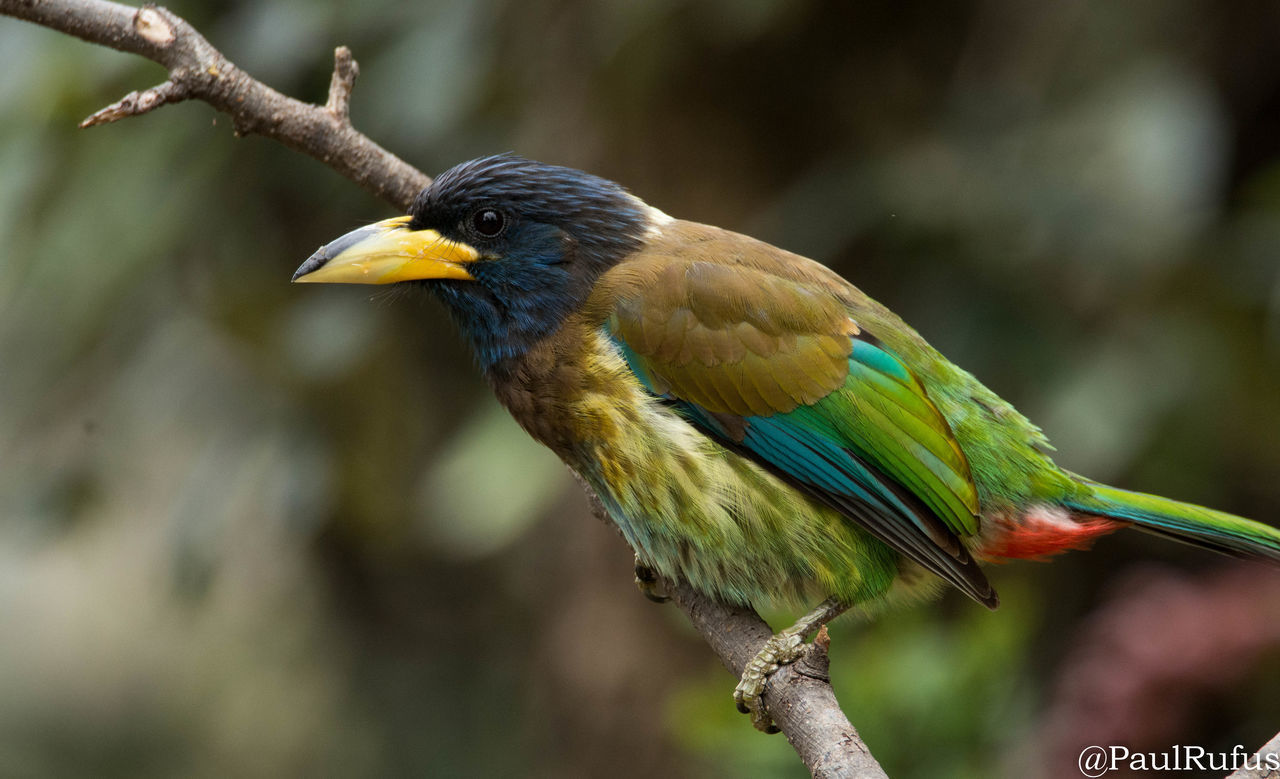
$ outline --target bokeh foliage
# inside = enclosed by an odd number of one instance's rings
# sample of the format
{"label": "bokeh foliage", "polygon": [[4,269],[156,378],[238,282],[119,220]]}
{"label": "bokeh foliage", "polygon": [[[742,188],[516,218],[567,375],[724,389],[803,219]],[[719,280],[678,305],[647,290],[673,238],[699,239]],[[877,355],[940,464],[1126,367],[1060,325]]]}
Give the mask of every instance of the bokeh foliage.
{"label": "bokeh foliage", "polygon": [[[802,775],[786,743],[754,734],[728,701],[732,684],[674,610],[649,607],[631,588],[629,554],[610,529],[591,519],[566,472],[498,410],[439,309],[423,300],[362,290],[289,287],[288,274],[318,244],[388,209],[320,164],[259,138],[234,139],[228,121],[197,103],[85,132],[75,122],[122,94],[162,80],[158,66],[0,17],[0,492],[0,775]],[[508,150],[614,177],[666,212],[745,231],[836,267],[1046,428],[1066,468],[1275,522],[1280,518],[1280,26],[1276,5],[1245,2],[784,2],[339,2],[335,0],[172,4],[241,67],[285,93],[322,103],[334,45],[349,44],[363,68],[351,109],[358,128],[429,173],[477,155]],[[1195,574],[1224,562],[1140,536],[1121,536],[1047,566],[1022,563],[994,572],[1006,606],[992,616],[958,598],[834,630],[833,673],[848,712],[893,776],[970,777],[1059,771],[1034,759],[1058,668],[1082,625],[1140,560]],[[1280,725],[1280,678],[1274,651],[1210,705],[1225,717],[1193,723],[1169,743],[1259,744]]]}

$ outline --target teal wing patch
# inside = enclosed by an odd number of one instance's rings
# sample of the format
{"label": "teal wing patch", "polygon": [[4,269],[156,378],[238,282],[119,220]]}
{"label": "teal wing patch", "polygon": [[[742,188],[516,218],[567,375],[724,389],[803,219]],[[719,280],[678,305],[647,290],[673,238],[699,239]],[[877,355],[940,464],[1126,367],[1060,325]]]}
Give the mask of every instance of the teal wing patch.
{"label": "teal wing patch", "polygon": [[[845,308],[813,286],[740,267],[709,269],[676,266],[647,291],[619,300],[605,328],[638,378],[651,392],[670,403],[697,428],[867,527],[873,534],[981,602],[994,607],[996,595],[958,538],[977,532],[977,496],[967,461],[944,419],[906,363],[852,320]],[[702,287],[713,283],[720,293]]]}

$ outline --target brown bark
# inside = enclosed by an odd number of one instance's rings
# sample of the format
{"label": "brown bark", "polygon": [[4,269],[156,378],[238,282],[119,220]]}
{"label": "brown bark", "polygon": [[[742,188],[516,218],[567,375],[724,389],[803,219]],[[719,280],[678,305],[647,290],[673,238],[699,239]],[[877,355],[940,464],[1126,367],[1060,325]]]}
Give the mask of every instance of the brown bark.
{"label": "brown bark", "polygon": [[0,13],[24,19],[92,42],[153,60],[169,70],[168,80],[148,89],[131,93],[82,121],[84,128],[150,112],[165,104],[196,98],[230,116],[237,135],[256,134],[275,139],[322,162],[401,210],[407,210],[413,198],[431,179],[352,128],[347,112],[350,91],[359,70],[345,46],[335,52],[336,67],[326,106],[316,106],[292,99],[253,79],[228,60],[188,23],[164,8],[150,5],[139,8],[101,0],[0,0]]}

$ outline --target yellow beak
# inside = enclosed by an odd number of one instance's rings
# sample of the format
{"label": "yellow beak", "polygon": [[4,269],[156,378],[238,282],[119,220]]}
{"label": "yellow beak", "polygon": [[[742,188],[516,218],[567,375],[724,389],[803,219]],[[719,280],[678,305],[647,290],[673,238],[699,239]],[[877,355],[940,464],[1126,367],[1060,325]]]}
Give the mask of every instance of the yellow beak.
{"label": "yellow beak", "polygon": [[478,252],[467,244],[447,239],[434,229],[412,230],[408,227],[411,217],[402,216],[381,221],[350,232],[322,247],[301,265],[291,279],[296,282],[386,284],[409,280],[434,279],[474,280],[465,266],[479,258]]}

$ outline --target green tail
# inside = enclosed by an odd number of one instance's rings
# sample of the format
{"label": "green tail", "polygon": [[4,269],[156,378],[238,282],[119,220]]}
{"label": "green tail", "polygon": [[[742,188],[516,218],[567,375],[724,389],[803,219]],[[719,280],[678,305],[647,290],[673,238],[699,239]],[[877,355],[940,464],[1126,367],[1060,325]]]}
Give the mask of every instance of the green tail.
{"label": "green tail", "polygon": [[1280,529],[1230,514],[1157,496],[1129,491],[1082,480],[1092,488],[1092,495],[1064,502],[1071,509],[1131,522],[1141,529],[1197,546],[1236,556],[1257,557],[1280,563]]}

